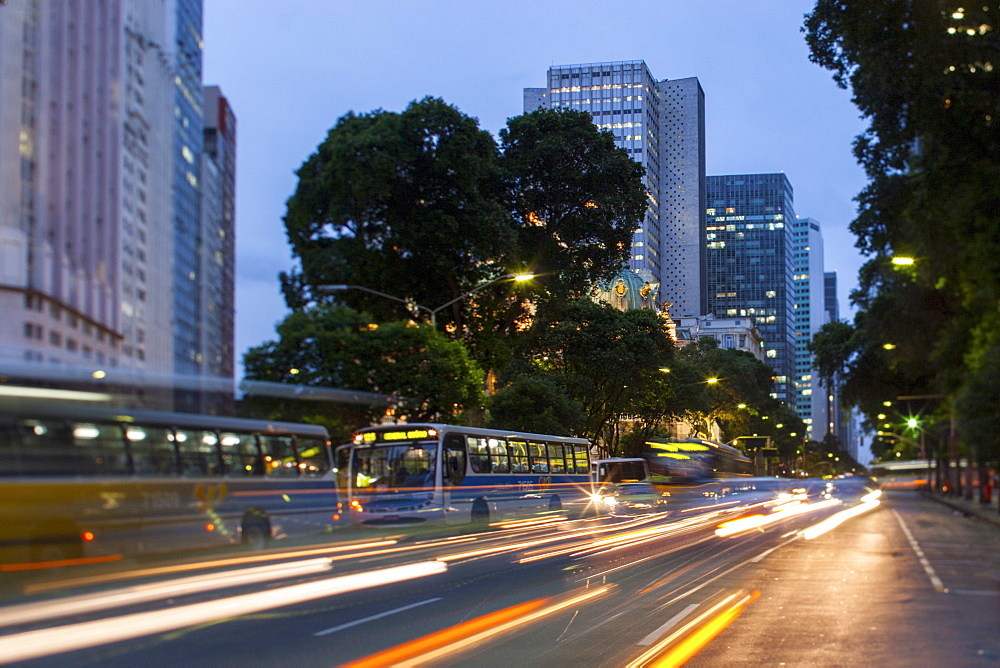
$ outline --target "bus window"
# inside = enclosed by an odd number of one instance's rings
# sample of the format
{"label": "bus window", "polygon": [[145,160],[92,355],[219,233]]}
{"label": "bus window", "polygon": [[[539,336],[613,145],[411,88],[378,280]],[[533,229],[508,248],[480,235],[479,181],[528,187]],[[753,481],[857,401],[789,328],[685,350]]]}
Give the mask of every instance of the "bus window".
{"label": "bus window", "polygon": [[222,458],[226,474],[232,476],[247,476],[258,475],[262,473],[258,446],[255,435],[230,432],[219,433],[219,443],[221,447]]}
{"label": "bus window", "polygon": [[189,476],[212,476],[221,474],[221,465],[217,448],[218,438],[214,432],[198,431],[174,430],[174,437],[180,453],[183,474]]}
{"label": "bus window", "polygon": [[264,474],[273,477],[298,477],[299,471],[291,436],[284,436],[262,434],[258,436],[263,454],[263,460]]}
{"label": "bus window", "polygon": [[15,426],[0,428],[0,448],[6,451],[2,458],[6,461],[9,456],[11,465],[18,464],[19,469],[7,470],[6,465],[0,474],[9,475],[42,476],[46,475],[67,476],[94,474],[93,460],[81,449],[71,445],[67,425],[63,422],[51,420],[22,420]]}
{"label": "bus window", "polygon": [[510,467],[505,440],[492,438],[488,440],[491,463],[491,470],[495,473],[506,473],[510,472]]}
{"label": "bus window", "polygon": [[559,443],[549,443],[547,445],[549,460],[549,469],[552,474],[564,474],[566,470],[563,448],[563,444]]}
{"label": "bus window", "polygon": [[[327,442],[322,439],[299,436],[296,440],[296,447],[298,452],[299,468],[302,475],[310,477],[322,477],[330,471],[331,465],[327,453]],[[346,472],[346,461],[342,469]]]}
{"label": "bus window", "polygon": [[465,476],[466,470],[466,455],[464,438],[457,434],[448,434],[444,440],[444,448],[442,457],[443,467],[442,477],[444,484],[455,486],[460,485]]}
{"label": "bus window", "polygon": [[587,474],[589,471],[589,456],[588,447],[583,445],[573,445],[573,451],[576,465],[575,469],[577,474]]}
{"label": "bus window", "polygon": [[546,451],[546,447],[544,443],[530,442],[528,447],[530,460],[531,470],[532,473],[541,474],[548,473],[549,469]]}
{"label": "bus window", "polygon": [[482,438],[468,437],[467,440],[471,471],[481,473],[487,473],[491,471],[490,464],[489,451],[487,445],[487,440]]}
{"label": "bus window", "polygon": [[178,463],[174,437],[172,430],[155,427],[145,427],[133,425],[127,425],[125,429],[131,450],[136,474],[146,476],[176,476],[178,472]]}
{"label": "bus window", "polygon": [[527,444],[523,441],[508,440],[508,450],[511,460],[511,472],[520,474],[531,472],[528,465],[527,448]]}
{"label": "bus window", "polygon": [[87,453],[93,462],[93,470],[98,474],[126,475],[132,472],[122,428],[117,424],[74,423],[71,428],[72,442]]}

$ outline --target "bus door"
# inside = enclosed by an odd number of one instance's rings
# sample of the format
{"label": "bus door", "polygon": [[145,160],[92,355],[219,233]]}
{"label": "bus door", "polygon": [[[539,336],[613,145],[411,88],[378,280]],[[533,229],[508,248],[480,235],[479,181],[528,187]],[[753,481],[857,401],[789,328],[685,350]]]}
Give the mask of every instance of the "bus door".
{"label": "bus door", "polygon": [[[465,438],[461,434],[453,433],[448,433],[444,435],[441,459],[441,499],[445,523],[456,524],[468,521],[464,518],[470,511],[471,499],[452,498],[461,496],[461,489],[466,473],[467,459]],[[455,490],[460,494],[454,495]]]}

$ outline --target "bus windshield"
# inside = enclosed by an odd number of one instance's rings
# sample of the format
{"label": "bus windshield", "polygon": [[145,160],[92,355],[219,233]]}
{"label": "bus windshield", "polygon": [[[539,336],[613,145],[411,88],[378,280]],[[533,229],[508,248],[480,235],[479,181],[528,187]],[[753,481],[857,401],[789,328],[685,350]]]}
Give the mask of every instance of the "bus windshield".
{"label": "bus windshield", "polygon": [[353,485],[357,489],[386,490],[395,490],[429,488],[435,488],[435,477],[436,443],[415,443],[411,442],[355,448],[352,453],[351,471],[354,475]]}

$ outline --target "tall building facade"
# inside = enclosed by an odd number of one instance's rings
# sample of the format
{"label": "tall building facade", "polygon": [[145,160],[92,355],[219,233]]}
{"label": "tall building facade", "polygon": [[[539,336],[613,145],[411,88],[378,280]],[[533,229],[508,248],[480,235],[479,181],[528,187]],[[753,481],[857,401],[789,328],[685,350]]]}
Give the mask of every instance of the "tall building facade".
{"label": "tall building facade", "polygon": [[556,66],[548,69],[548,87],[524,89],[524,111],[528,112],[540,108],[570,108],[590,113],[598,127],[613,133],[616,144],[646,168],[645,185],[649,194],[648,204],[644,219],[633,235],[629,268],[645,280],[659,285],[660,300],[668,302],[673,315],[698,315],[706,313],[704,221],[705,201],[705,96],[697,78],[657,81],[642,60]]}
{"label": "tall building facade", "polygon": [[[198,353],[202,356],[199,365],[203,376],[234,378],[234,333],[235,231],[236,117],[218,86],[207,86],[203,91],[204,135],[201,174],[201,216],[200,237],[202,246],[200,254],[200,304]],[[201,395],[200,412],[229,412],[228,397]]]}
{"label": "tall building facade", "polygon": [[793,223],[795,219],[792,186],[784,173],[708,176],[706,180],[707,203],[706,222],[708,289],[708,311],[719,317],[750,317],[760,331],[765,344],[765,358],[775,371],[775,397],[792,407],[796,407],[795,368],[796,341],[794,316],[793,255]]}
{"label": "tall building facade", "polygon": [[793,219],[793,266],[795,349],[795,408],[798,415],[804,421],[810,438],[820,440],[826,435],[826,414],[825,393],[819,385],[819,379],[813,368],[812,355],[807,348],[812,337],[826,321],[825,304],[825,288],[823,239],[819,222],[811,218],[803,217]]}
{"label": "tall building facade", "polygon": [[[200,189],[202,146],[200,0],[93,0],[89,2],[48,2],[40,0],[8,0],[0,10],[0,303],[6,316],[0,321],[0,358],[50,363],[70,363],[133,369],[161,379],[179,372],[202,373],[205,367],[179,365],[178,359],[198,359],[189,340],[200,333],[201,289],[190,289],[205,278],[200,269],[201,240]],[[194,106],[187,105],[187,88],[193,89]]]}

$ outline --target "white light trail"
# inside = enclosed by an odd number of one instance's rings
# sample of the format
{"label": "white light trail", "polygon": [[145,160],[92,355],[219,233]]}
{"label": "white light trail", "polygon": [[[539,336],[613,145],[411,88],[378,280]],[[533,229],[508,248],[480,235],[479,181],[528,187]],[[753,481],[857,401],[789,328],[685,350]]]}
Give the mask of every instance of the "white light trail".
{"label": "white light trail", "polygon": [[443,573],[447,570],[447,565],[436,561],[426,561],[397,567],[309,582],[272,590],[247,594],[206,602],[21,633],[0,637],[0,662],[13,663],[174,630],[313,600],[342,593]]}

